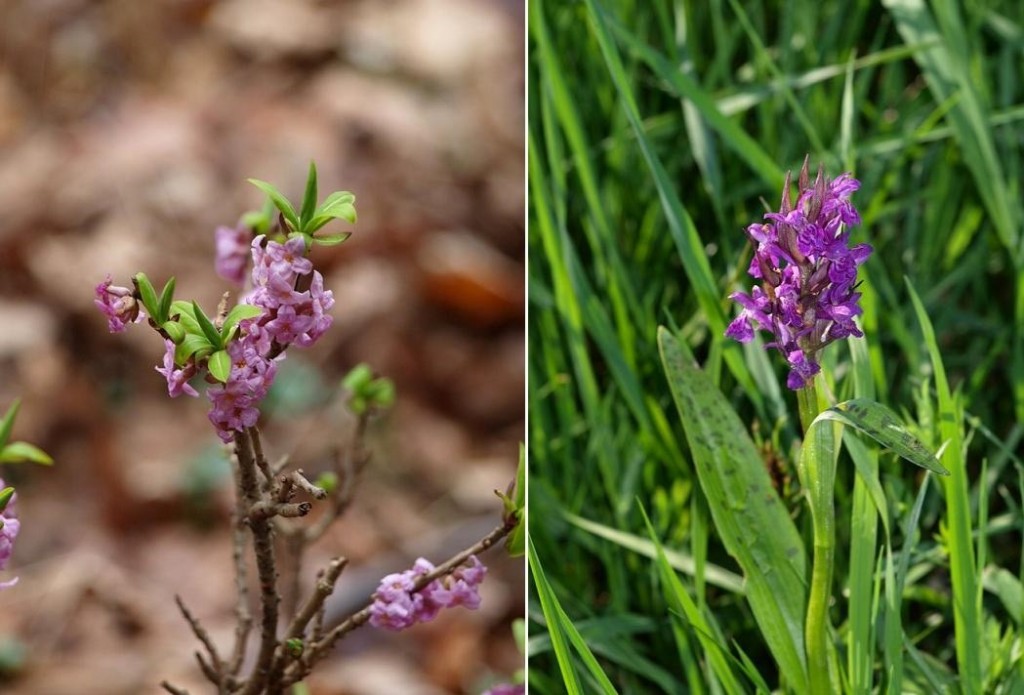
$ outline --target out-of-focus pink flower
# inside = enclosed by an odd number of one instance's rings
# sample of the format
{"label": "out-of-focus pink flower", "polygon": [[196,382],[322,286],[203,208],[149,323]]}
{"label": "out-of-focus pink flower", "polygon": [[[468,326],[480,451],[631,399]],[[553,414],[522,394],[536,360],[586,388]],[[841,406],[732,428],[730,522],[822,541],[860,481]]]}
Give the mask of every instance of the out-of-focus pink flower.
{"label": "out-of-focus pink flower", "polygon": [[481,695],[525,695],[525,684],[499,684],[491,687]]}
{"label": "out-of-focus pink flower", "polygon": [[233,228],[220,225],[215,231],[215,271],[223,278],[239,286],[243,285],[245,278],[245,273],[250,254],[251,231],[243,227]]}
{"label": "out-of-focus pink flower", "polygon": [[[14,542],[20,529],[20,524],[16,514],[16,505],[17,493],[14,493],[0,516],[3,526],[0,530],[0,571],[5,569],[12,555]],[[17,583],[19,578],[15,577],[9,580],[0,582],[0,589],[8,588]],[[4,480],[0,479],[0,490],[5,488]]]}

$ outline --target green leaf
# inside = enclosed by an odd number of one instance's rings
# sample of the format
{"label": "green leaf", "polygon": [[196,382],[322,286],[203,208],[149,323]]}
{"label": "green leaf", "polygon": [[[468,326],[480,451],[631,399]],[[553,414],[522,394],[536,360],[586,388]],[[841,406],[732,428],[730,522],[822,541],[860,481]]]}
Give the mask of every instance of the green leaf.
{"label": "green leaf", "polygon": [[219,350],[210,355],[207,365],[210,374],[220,382],[225,383],[230,375],[231,367],[231,359],[226,350]]}
{"label": "green leaf", "polygon": [[525,508],[526,500],[526,467],[525,448],[524,444],[520,441],[519,452],[519,457],[517,469],[514,501],[517,508],[521,509]]}
{"label": "green leaf", "polygon": [[508,507],[511,506],[511,513],[516,515],[518,524],[506,540],[505,547],[510,556],[515,557],[522,556],[525,552],[525,526],[523,517],[525,505],[525,446],[520,442],[518,466],[511,499],[504,495],[500,495],[506,504],[506,514],[510,513]]}
{"label": "green leaf", "polygon": [[159,301],[158,312],[154,317],[154,321],[159,324],[163,324],[168,320],[170,308],[172,304],[176,280],[173,276],[167,281],[164,287]]}
{"label": "green leaf", "polygon": [[39,448],[31,444],[24,442],[14,442],[5,446],[0,452],[0,463],[29,462],[45,465],[53,465],[53,459]]}
{"label": "green leaf", "polygon": [[5,487],[0,493],[0,512],[4,511],[9,503],[15,492],[15,488],[11,487]]}
{"label": "green leaf", "polygon": [[15,399],[0,422],[0,448],[4,448],[9,440],[14,421],[20,408],[20,399]]}
{"label": "green leaf", "polygon": [[803,587],[807,585],[806,554],[801,538],[784,504],[780,502],[764,464],[739,417],[708,375],[698,368],[687,347],[662,326],[658,328],[658,341],[666,376],[684,428],[696,471],[715,525],[726,549],[738,562],[746,579],[747,599],[760,629],[784,676],[794,690],[803,691],[807,679],[804,644],[805,598]]}
{"label": "green leaf", "polygon": [[346,242],[352,235],[351,232],[336,234],[316,237],[312,237],[312,243],[325,246],[334,246]]}
{"label": "green leaf", "polygon": [[300,229],[299,219],[293,207],[286,197],[271,184],[257,179],[249,178],[249,182],[259,188],[270,197],[276,207],[295,230]]}
{"label": "green leaf", "polygon": [[331,494],[337,489],[339,482],[338,475],[330,470],[319,475],[314,484],[324,490],[329,494]]}
{"label": "green leaf", "polygon": [[225,319],[221,331],[221,336],[226,342],[228,334],[239,322],[243,320],[259,316],[264,312],[261,308],[253,305],[243,304],[238,304],[230,310]]}
{"label": "green leaf", "polygon": [[175,344],[180,344],[187,334],[185,327],[178,321],[172,320],[164,322],[161,327]]}
{"label": "green leaf", "polygon": [[373,377],[372,371],[368,365],[364,363],[360,363],[349,371],[343,378],[341,384],[343,388],[354,394],[360,392],[369,384]]}
{"label": "green leaf", "polygon": [[197,334],[202,332],[198,322],[195,317],[195,313],[192,302],[183,300],[174,300],[171,305],[168,315],[169,320],[175,318],[184,325],[188,332]]}
{"label": "green leaf", "polygon": [[201,359],[213,351],[214,348],[202,333],[188,333],[182,342],[177,346],[175,354],[175,362],[179,365],[184,365],[191,356],[195,355],[197,359]]}
{"label": "green leaf", "polygon": [[355,196],[348,192],[342,191],[333,193],[329,196],[320,207],[315,210],[311,218],[307,222],[303,229],[307,233],[313,233],[333,219],[343,219],[353,224],[357,221],[357,215],[355,207]]}
{"label": "green leaf", "polygon": [[194,300],[192,303],[196,320],[202,332],[213,347],[219,349],[223,346],[221,337],[218,331],[212,322],[204,313],[197,303]]}
{"label": "green leaf", "polygon": [[834,420],[851,426],[870,437],[909,462],[942,475],[949,475],[949,471],[939,463],[932,452],[906,428],[895,414],[883,405],[868,399],[852,399],[836,405],[822,412],[815,420]]}
{"label": "green leaf", "polygon": [[388,408],[394,403],[395,397],[395,388],[393,383],[390,379],[384,378],[378,378],[369,384],[363,393],[373,405],[378,408]]}
{"label": "green leaf", "polygon": [[300,231],[306,232],[306,226],[314,214],[316,208],[317,190],[317,173],[315,163],[311,161],[301,209],[299,216],[300,223],[298,229]]}
{"label": "green leaf", "polygon": [[349,208],[354,208],[356,198],[352,193],[345,191],[336,191],[329,195],[315,212],[317,216],[322,215],[326,215],[334,217],[339,217],[338,213]]}
{"label": "green leaf", "polygon": [[153,285],[145,274],[140,271],[133,279],[135,285],[140,294],[141,300],[148,314],[155,319],[158,316],[159,304]]}

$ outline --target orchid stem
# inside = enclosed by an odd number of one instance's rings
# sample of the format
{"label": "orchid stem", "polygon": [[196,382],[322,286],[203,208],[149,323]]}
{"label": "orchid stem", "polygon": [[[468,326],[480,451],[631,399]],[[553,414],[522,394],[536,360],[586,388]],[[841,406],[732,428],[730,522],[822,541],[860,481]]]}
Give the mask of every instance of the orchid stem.
{"label": "orchid stem", "polygon": [[[813,536],[813,563],[805,627],[805,637],[808,673],[808,692],[813,694],[833,692],[829,672],[828,611],[834,567],[835,524],[834,489],[836,460],[834,447],[826,451],[817,450],[818,455],[807,457],[801,456],[803,483],[806,489],[812,518]],[[801,423],[804,431],[804,447],[809,446],[809,439],[815,435],[809,428],[821,410],[815,382],[811,380],[806,387],[797,391]],[[829,427],[831,423],[819,423],[816,427]]]}

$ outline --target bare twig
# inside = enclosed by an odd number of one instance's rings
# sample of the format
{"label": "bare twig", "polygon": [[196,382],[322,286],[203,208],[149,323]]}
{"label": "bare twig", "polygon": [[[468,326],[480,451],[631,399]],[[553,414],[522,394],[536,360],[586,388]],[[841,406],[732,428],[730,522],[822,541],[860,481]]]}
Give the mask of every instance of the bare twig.
{"label": "bare twig", "polygon": [[338,578],[349,560],[340,557],[332,560],[325,569],[319,571],[314,592],[309,597],[299,612],[295,616],[288,627],[275,656],[272,679],[278,680],[292,657],[286,646],[288,640],[302,638],[310,621],[321,612],[326,601],[333,591]]}
{"label": "bare twig", "polygon": [[252,521],[261,520],[265,521],[277,516],[288,518],[294,518],[306,516],[311,511],[312,507],[311,503],[307,502],[295,503],[280,503],[269,500],[260,500],[251,507],[249,511],[248,518]]}
{"label": "bare twig", "polygon": [[311,482],[306,478],[302,469],[296,469],[286,477],[294,487],[305,492],[315,499],[320,500],[325,499],[328,495],[327,491]]}
{"label": "bare twig", "polygon": [[210,658],[210,662],[206,662],[200,652],[195,653],[202,669],[209,679],[218,686],[219,690],[224,691],[223,676],[224,672],[223,664],[209,635],[196,618],[190,612],[179,595],[175,595],[175,601],[180,611],[190,626],[193,632],[206,649]]}
{"label": "bare twig", "polygon": [[228,692],[226,688],[222,683],[223,679],[222,674],[211,664],[204,658],[201,652],[197,651],[194,654],[202,672],[210,681],[218,686],[218,693],[224,693]]}
{"label": "bare twig", "polygon": [[248,586],[247,576],[248,572],[245,551],[247,529],[246,508],[246,501],[243,495],[237,491],[241,487],[239,466],[237,454],[232,453],[232,460],[236,484],[236,502],[233,523],[233,559],[235,567],[236,592],[237,598],[235,610],[236,622],[234,650],[228,671],[232,678],[238,676],[243,663],[252,623],[252,615],[249,607]]}
{"label": "bare twig", "polygon": [[173,695],[190,695],[188,690],[182,689],[175,686],[166,681],[162,681],[160,686]]}
{"label": "bare twig", "polygon": [[253,457],[257,466],[265,479],[263,489],[273,490],[275,474],[271,470],[262,450],[262,444],[259,431],[255,426],[247,429],[252,448]]}
{"label": "bare twig", "polygon": [[[260,601],[262,610],[260,647],[254,671],[243,691],[244,695],[257,695],[265,684],[267,693],[275,693],[275,684],[265,680],[270,674],[270,668],[277,641],[278,606],[280,599],[276,586],[277,574],[270,518],[246,514],[252,534],[260,589]],[[245,432],[236,432],[234,437],[235,449],[238,457],[241,488],[249,509],[261,502],[261,493],[256,474],[259,434],[255,428],[250,428]]]}

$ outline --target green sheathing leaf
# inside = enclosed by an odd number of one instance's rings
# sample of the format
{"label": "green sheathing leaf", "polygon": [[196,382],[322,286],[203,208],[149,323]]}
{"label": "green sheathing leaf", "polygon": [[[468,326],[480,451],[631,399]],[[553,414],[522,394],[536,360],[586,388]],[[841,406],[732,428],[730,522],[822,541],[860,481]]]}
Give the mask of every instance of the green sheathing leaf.
{"label": "green sheathing leaf", "polygon": [[866,399],[852,399],[835,405],[822,413],[817,418],[838,421],[851,426],[875,440],[880,444],[911,463],[945,476],[950,474],[937,460],[932,452],[906,428],[893,412],[879,403]]}
{"label": "green sheathing leaf", "polygon": [[[854,435],[844,431],[844,444],[857,469],[851,507],[848,615],[849,635],[847,657],[847,670],[852,693],[859,695],[870,693],[872,689],[875,635],[875,622],[872,607],[874,603],[877,535],[879,517],[885,525],[886,548],[889,552],[888,510],[885,495],[878,478],[878,455],[875,449],[867,447]],[[854,392],[857,397],[874,399],[875,393],[867,342],[863,339],[852,338],[846,341],[850,350],[853,369]]]}
{"label": "green sheathing leaf", "polygon": [[741,567],[747,582],[747,598],[761,631],[787,682],[798,692],[804,691],[806,679],[804,647],[805,589],[807,583],[805,550],[796,528],[785,507],[781,504],[762,461],[742,422],[721,393],[695,363],[686,346],[664,328],[659,328],[658,341],[667,378],[685,430],[696,471],[715,525],[725,547]]}

